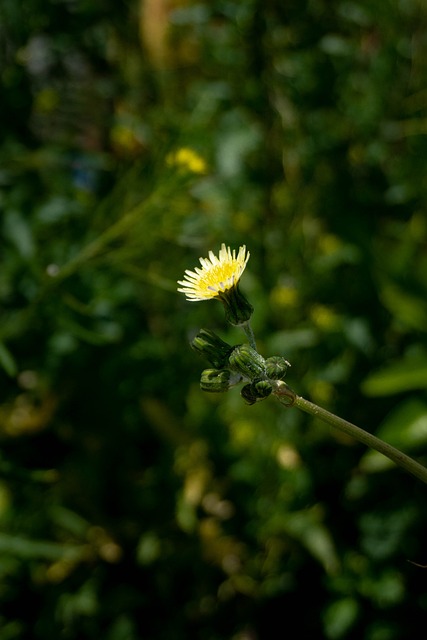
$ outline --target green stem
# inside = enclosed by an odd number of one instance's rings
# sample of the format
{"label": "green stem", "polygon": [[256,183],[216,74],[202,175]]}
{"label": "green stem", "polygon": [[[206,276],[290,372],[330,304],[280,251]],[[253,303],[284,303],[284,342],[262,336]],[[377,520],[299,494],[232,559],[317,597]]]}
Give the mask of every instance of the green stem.
{"label": "green stem", "polygon": [[413,459],[387,443],[357,426],[339,417],[307,400],[297,395],[294,406],[320,419],[380,453],[390,459],[396,464],[423,482],[427,484],[427,469]]}
{"label": "green stem", "polygon": [[414,460],[394,447],[361,428],[345,420],[309,401],[295,394],[285,383],[280,383],[274,393],[285,406],[294,406],[311,415],[320,419],[380,453],[391,460],[397,465],[423,482],[427,484],[427,468]]}
{"label": "green stem", "polygon": [[254,333],[249,320],[242,325],[242,326],[245,333],[249,341],[250,346],[255,350],[257,349],[256,346],[256,342]]}

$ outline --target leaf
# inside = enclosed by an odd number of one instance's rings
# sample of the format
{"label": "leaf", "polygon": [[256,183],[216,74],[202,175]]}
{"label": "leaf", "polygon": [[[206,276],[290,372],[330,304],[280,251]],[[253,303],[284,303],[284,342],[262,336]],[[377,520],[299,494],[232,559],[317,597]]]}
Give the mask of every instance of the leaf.
{"label": "leaf", "polygon": [[412,357],[394,363],[370,375],[362,382],[361,387],[363,393],[368,396],[384,396],[416,389],[427,389],[427,357],[423,354],[422,356]]}
{"label": "leaf", "polygon": [[11,377],[15,377],[17,375],[18,369],[16,362],[12,354],[2,342],[0,342],[0,363],[3,368],[7,374]]}
{"label": "leaf", "polygon": [[[389,414],[380,426],[376,434],[378,437],[399,449],[405,451],[409,451],[427,445],[427,403],[421,401],[417,399],[410,399],[402,402]],[[363,471],[378,471],[389,468],[394,464],[391,461],[377,452],[370,450],[361,458],[360,467]]]}
{"label": "leaf", "polygon": [[421,297],[412,295],[393,284],[386,284],[381,291],[381,299],[384,305],[392,314],[397,320],[407,327],[424,331],[427,325],[427,304]]}
{"label": "leaf", "polygon": [[328,605],[324,614],[324,625],[326,637],[332,640],[342,638],[349,631],[356,621],[360,612],[357,600],[353,597],[346,597],[336,601],[329,605]]}
{"label": "leaf", "polygon": [[30,539],[4,533],[0,533],[0,554],[12,555],[20,558],[31,559],[57,560],[64,559],[72,561],[77,561],[83,558],[87,552],[86,545],[61,544],[54,542]]}
{"label": "leaf", "polygon": [[331,534],[322,522],[322,510],[317,506],[314,507],[303,511],[287,514],[286,521],[284,528],[287,534],[296,539],[308,550],[311,555],[321,563],[327,573],[334,573],[338,570],[339,562]]}
{"label": "leaf", "polygon": [[411,448],[427,444],[427,403],[417,399],[409,399],[399,404],[387,417],[378,430],[377,435],[394,446],[405,448]]}

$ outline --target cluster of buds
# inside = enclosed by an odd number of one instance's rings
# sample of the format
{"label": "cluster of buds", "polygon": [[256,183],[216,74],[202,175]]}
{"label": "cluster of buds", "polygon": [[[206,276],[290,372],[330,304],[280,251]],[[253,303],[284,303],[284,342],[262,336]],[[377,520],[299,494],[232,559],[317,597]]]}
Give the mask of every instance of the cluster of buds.
{"label": "cluster of buds", "polygon": [[283,357],[272,357],[265,360],[256,350],[256,342],[249,322],[254,309],[239,289],[239,282],[250,255],[244,244],[237,253],[222,243],[218,256],[209,250],[208,258],[199,258],[201,266],[186,271],[183,280],[178,281],[178,290],[191,302],[216,299],[224,305],[226,319],[231,325],[243,328],[251,344],[232,346],[225,342],[212,331],[202,329],[193,340],[192,345],[193,349],[206,358],[212,367],[203,371],[200,382],[202,390],[209,392],[224,392],[236,384],[243,383],[241,395],[248,404],[252,404],[267,397],[273,393],[284,404],[291,407],[296,397],[292,390],[282,381],[290,364]]}
{"label": "cluster of buds", "polygon": [[241,393],[244,400],[249,404],[253,404],[268,397],[276,386],[278,382],[283,380],[290,365],[288,361],[281,357],[273,357],[265,359],[253,348],[248,344],[239,345],[234,347],[225,342],[212,331],[202,329],[193,340],[192,345],[193,349],[206,358],[214,368],[206,369],[202,372],[200,385],[202,390],[210,392],[224,392],[237,383],[244,383]]}

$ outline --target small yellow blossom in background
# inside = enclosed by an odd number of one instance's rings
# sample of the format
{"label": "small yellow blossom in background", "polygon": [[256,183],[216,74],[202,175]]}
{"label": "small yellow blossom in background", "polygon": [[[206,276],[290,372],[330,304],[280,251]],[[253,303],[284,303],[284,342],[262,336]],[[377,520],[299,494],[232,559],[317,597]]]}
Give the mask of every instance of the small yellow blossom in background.
{"label": "small yellow blossom in background", "polygon": [[250,253],[246,251],[246,245],[240,247],[237,256],[235,250],[231,251],[230,247],[226,247],[223,242],[217,258],[211,250],[208,258],[199,258],[202,268],[196,267],[194,271],[185,270],[184,280],[177,282],[182,286],[177,290],[186,295],[187,300],[192,301],[201,301],[215,298],[237,286],[237,285],[249,259]]}
{"label": "small yellow blossom in background", "polygon": [[207,171],[207,165],[204,159],[192,149],[187,147],[183,147],[169,154],[166,159],[168,165],[184,169],[196,174],[205,174]]}
{"label": "small yellow blossom in background", "polygon": [[274,287],[270,295],[271,302],[274,307],[285,308],[292,308],[297,306],[299,302],[299,297],[298,290],[292,286],[278,285]]}
{"label": "small yellow blossom in background", "polygon": [[316,304],[311,307],[309,314],[312,321],[318,328],[327,331],[332,331],[337,329],[340,325],[340,318],[338,314],[331,308],[325,305],[320,304]]}

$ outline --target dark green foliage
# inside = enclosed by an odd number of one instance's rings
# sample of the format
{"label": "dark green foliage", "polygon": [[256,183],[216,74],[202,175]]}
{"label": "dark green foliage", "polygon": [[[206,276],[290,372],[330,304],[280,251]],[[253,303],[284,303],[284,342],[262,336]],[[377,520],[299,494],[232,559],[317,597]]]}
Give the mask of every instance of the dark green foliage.
{"label": "dark green foliage", "polygon": [[[227,327],[218,301],[190,304],[176,290],[176,281],[210,250],[246,244],[252,254],[240,286],[254,308],[252,323],[262,357],[282,356],[292,363],[285,380],[296,392],[373,432],[427,464],[427,199],[426,162],[427,12],[422,0],[250,1],[178,2],[164,16],[151,1],[125,3],[76,0],[52,2],[3,0],[0,7],[0,390],[0,640],[104,638],[108,640],[263,640],[277,636],[276,621],[281,620],[280,634],[331,640],[388,640],[419,637],[427,615],[426,488],[378,456],[271,398],[247,406],[236,389],[209,395],[199,389],[202,361],[189,345],[203,325],[232,345],[247,341],[240,329]],[[248,389],[249,399],[270,393],[264,376],[258,389]]]}

